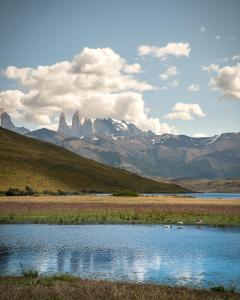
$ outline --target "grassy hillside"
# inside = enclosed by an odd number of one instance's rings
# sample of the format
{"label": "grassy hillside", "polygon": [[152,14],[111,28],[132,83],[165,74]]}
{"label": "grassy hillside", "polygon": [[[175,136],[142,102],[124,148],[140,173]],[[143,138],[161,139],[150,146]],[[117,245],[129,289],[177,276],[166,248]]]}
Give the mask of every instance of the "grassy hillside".
{"label": "grassy hillside", "polygon": [[2,128],[0,128],[0,190],[4,191],[11,187],[23,189],[27,184],[38,191],[42,191],[47,190],[56,191],[60,189],[66,191],[100,191],[104,192],[121,191],[154,192],[183,192],[187,190],[174,184],[161,183],[144,178],[126,171],[106,166],[91,160],[83,158],[67,150],[57,146],[20,135]]}

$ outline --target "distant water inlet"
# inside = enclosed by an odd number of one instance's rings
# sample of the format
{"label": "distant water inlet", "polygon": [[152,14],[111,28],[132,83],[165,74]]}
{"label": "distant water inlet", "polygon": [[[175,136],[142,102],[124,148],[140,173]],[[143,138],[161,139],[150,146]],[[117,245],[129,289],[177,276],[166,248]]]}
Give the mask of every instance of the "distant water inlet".
{"label": "distant water inlet", "polygon": [[[205,192],[207,193],[191,193],[181,194],[177,194],[177,196],[182,197],[189,197],[205,199],[217,199],[215,200],[221,199],[225,200],[232,199],[240,199],[240,193],[209,193]],[[160,196],[171,195],[173,194],[169,194],[163,193],[165,194],[159,193],[156,193],[152,194],[143,194],[145,195]]]}
{"label": "distant water inlet", "polygon": [[21,274],[22,270],[37,269],[43,274],[70,273],[85,278],[109,279],[116,281],[147,282],[204,287],[220,285],[227,287],[235,287],[240,291],[240,228],[225,228],[227,229],[204,227],[174,226],[170,228],[158,225],[78,225],[74,226],[68,225],[0,225],[0,275]]}

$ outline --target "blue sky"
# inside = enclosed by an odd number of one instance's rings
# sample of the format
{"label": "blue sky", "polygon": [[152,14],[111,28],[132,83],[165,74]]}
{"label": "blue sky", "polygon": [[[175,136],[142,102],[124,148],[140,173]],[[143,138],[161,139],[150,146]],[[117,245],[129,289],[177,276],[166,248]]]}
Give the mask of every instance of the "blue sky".
{"label": "blue sky", "polygon": [[[69,1],[1,0],[0,7],[0,68],[2,72],[0,79],[0,105],[13,114],[18,124],[26,123],[30,128],[43,127],[55,128],[60,110],[66,109],[67,117],[71,116],[71,105],[65,105],[66,99],[56,102],[55,108],[50,107],[43,90],[29,100],[30,95],[24,95],[36,89],[36,85],[23,84],[23,72],[19,75],[6,72],[7,66],[14,66],[17,71],[27,67],[35,69],[39,66],[50,66],[62,61],[70,61],[86,47],[91,49],[110,48],[129,64],[137,63],[141,65],[141,72],[129,74],[136,80],[146,82],[155,88],[143,91],[136,88],[144,103],[144,112],[132,113],[134,109],[138,110],[141,104],[138,95],[124,94],[115,99],[106,94],[104,99],[102,91],[98,102],[89,96],[85,102],[80,104],[80,111],[86,110],[86,115],[96,117],[96,112],[91,106],[97,106],[101,116],[108,116],[110,111],[104,108],[111,105],[105,99],[117,102],[118,110],[120,106],[124,109],[127,95],[134,105],[128,104],[129,113],[120,112],[115,108],[114,117],[125,116],[130,121],[137,122],[141,119],[137,125],[145,129],[143,123],[145,119],[147,129],[161,128],[160,133],[168,127],[159,127],[155,119],[168,124],[169,128],[180,134],[195,135],[212,135],[224,132],[239,131],[240,123],[240,85],[239,71],[240,39],[240,1],[231,0],[225,1],[221,0],[201,1],[190,0],[174,1],[112,1]],[[167,47],[168,43],[189,43],[190,55],[158,57],[153,54],[139,55],[139,45],[153,46],[158,49]],[[165,80],[158,78],[169,69],[176,72]],[[213,64],[217,66],[215,71],[205,71],[201,68]],[[69,93],[69,103],[73,101],[72,110],[77,107],[77,99],[72,100]],[[25,94],[10,95],[9,90],[18,90]],[[132,88],[128,83],[124,89],[131,92]],[[190,85],[194,85],[196,91],[189,91]],[[107,93],[123,93],[118,89]],[[38,120],[34,115],[41,115],[42,108],[42,118]],[[100,53],[90,52],[95,58]],[[85,94],[78,90],[80,99]],[[208,86],[212,77],[214,82]],[[16,106],[16,101],[22,102]],[[175,105],[180,102],[184,105]],[[69,83],[63,81],[62,85]]]}

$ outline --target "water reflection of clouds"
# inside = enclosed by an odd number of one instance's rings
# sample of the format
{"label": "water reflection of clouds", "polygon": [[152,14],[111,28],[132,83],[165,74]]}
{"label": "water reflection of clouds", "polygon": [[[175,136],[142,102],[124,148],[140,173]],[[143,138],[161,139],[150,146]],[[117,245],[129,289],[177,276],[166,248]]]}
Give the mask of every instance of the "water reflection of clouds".
{"label": "water reflection of clouds", "polygon": [[163,282],[167,278],[175,281],[175,283],[181,285],[190,283],[194,280],[199,285],[204,278],[204,271],[201,257],[189,257],[180,259],[170,259],[164,256],[162,258],[159,254],[152,252],[147,255],[140,249],[137,251],[130,248],[119,249],[105,248],[99,248],[91,249],[85,248],[83,249],[75,249],[71,251],[67,249],[58,250],[57,252],[50,252],[44,251],[28,253],[25,258],[19,253],[15,253],[11,254],[7,249],[1,249],[0,260],[1,267],[4,273],[9,269],[13,273],[21,273],[21,264],[26,269],[30,267],[36,268],[42,273],[70,273],[84,277],[89,276],[104,278],[115,278],[141,282],[148,280],[156,281],[161,277]]}
{"label": "water reflection of clouds", "polygon": [[[142,282],[144,281],[145,277],[145,275],[147,272],[155,270],[159,272],[161,264],[161,260],[160,256],[156,256],[151,258],[142,257],[140,258],[138,257],[133,261],[132,266],[129,273],[131,279],[137,279],[137,281]],[[133,273],[134,277],[135,278],[131,278]]]}
{"label": "water reflection of clouds", "polygon": [[201,286],[202,283],[205,279],[204,267],[203,262],[203,257],[198,256],[198,257],[183,258],[180,262],[176,260],[170,267],[171,272],[170,273],[171,278],[175,278],[176,280],[176,284],[180,285],[193,284],[191,285]]}
{"label": "water reflection of clouds", "polygon": [[[49,226],[50,234],[37,225],[33,228],[39,228],[36,234],[29,235],[31,241],[25,241],[21,236],[21,229],[16,233],[16,228],[11,229],[11,239],[4,237],[0,243],[0,274],[16,274],[21,272],[20,262],[26,268],[37,268],[42,273],[71,273],[82,277],[103,278],[115,280],[120,280],[144,282],[158,282],[171,284],[205,286],[211,281],[224,284],[239,277],[239,250],[232,251],[230,245],[234,245],[233,249],[239,249],[239,244],[236,243],[236,236],[228,232],[219,230],[217,235],[212,236],[215,231],[206,229],[199,230],[188,228],[180,231],[174,228],[170,231],[158,226],[138,226],[134,227],[126,226],[108,226],[104,227],[98,226],[61,227],[61,233],[58,226]],[[25,226],[23,231],[30,227]],[[15,240],[18,240],[17,247]],[[224,249],[219,251],[220,247]]]}

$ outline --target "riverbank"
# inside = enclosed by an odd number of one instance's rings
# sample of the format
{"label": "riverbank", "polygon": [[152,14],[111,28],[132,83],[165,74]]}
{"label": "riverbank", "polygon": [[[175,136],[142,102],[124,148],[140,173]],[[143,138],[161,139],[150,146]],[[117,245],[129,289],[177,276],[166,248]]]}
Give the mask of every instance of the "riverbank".
{"label": "riverbank", "polygon": [[193,225],[232,226],[240,226],[240,199],[229,200],[215,199],[200,199],[175,196],[152,196],[124,197],[102,196],[89,195],[87,196],[46,196],[0,197],[0,223],[5,224],[31,223],[42,224],[95,224],[93,223],[106,224],[176,224],[180,222],[187,225]]}
{"label": "riverbank", "polygon": [[191,300],[189,299],[200,300],[209,299],[216,300],[227,299],[232,300],[239,299],[239,294],[229,291],[225,291],[220,287],[211,290],[203,289],[198,289],[182,287],[174,287],[159,285],[149,284],[117,283],[105,281],[91,280],[85,280],[65,275],[58,275],[60,276],[44,277],[25,276],[21,277],[0,277],[0,299],[3,300],[9,299],[14,300],[20,299],[27,300],[41,299],[42,300],[56,299],[101,300],[124,300],[131,300],[135,299],[142,300],[153,300],[157,299],[170,300]]}

